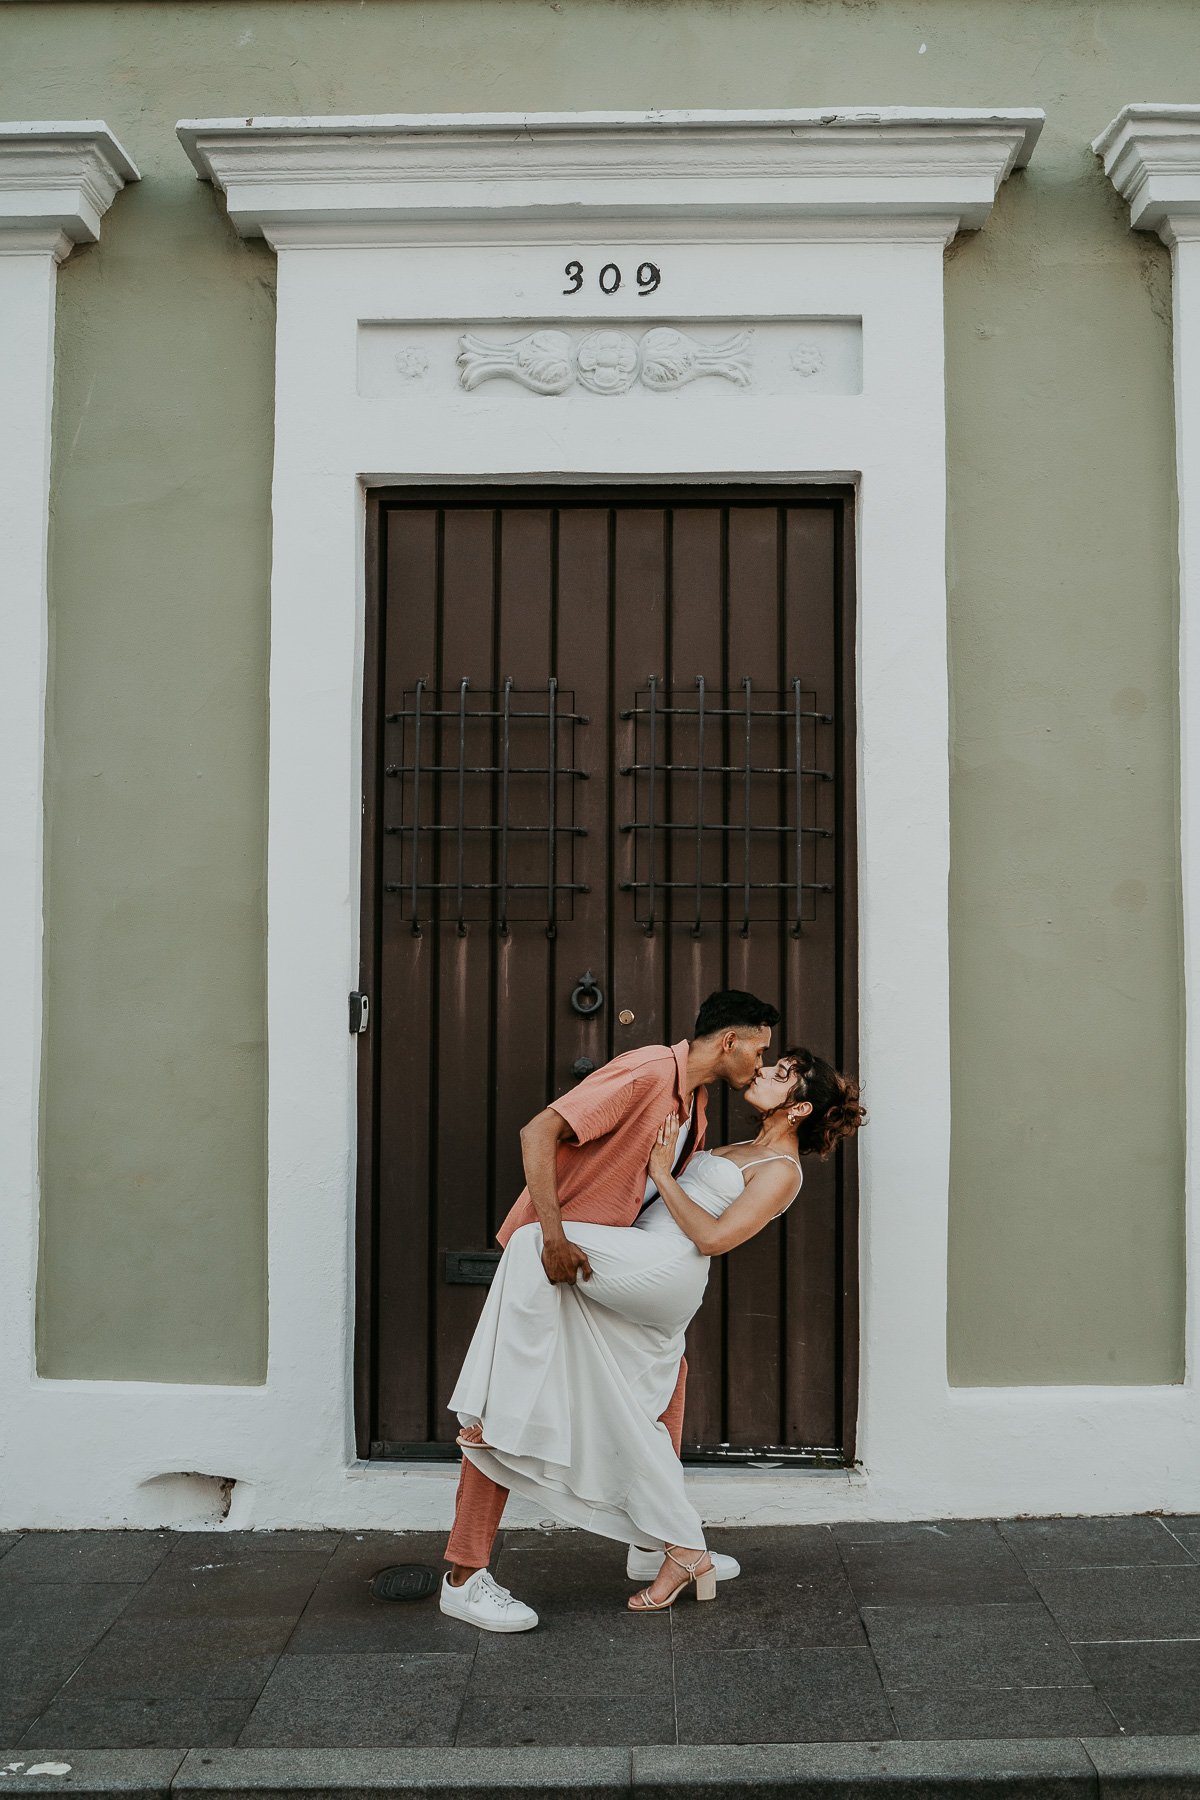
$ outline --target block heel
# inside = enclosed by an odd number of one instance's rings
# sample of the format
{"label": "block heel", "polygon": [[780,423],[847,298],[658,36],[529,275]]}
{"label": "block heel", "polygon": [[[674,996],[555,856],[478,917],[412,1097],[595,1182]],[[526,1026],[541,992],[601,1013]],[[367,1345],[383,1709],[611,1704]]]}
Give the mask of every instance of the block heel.
{"label": "block heel", "polygon": [[684,1563],[667,1545],[665,1554],[667,1559],[684,1571],[685,1578],[663,1601],[655,1601],[647,1588],[634,1595],[628,1602],[628,1609],[638,1612],[651,1612],[668,1609],[690,1585],[695,1584],[698,1601],[710,1601],[716,1599],[716,1573],[712,1566],[700,1572],[698,1566],[708,1552],[704,1552],[692,1563]]}

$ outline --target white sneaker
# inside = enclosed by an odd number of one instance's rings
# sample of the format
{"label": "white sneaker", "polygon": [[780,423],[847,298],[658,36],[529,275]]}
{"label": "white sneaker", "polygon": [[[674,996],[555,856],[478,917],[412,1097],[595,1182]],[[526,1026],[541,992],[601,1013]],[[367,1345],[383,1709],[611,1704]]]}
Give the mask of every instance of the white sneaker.
{"label": "white sneaker", "polygon": [[[630,1545],[627,1559],[627,1578],[641,1582],[652,1582],[661,1570],[664,1560],[664,1553],[657,1550],[646,1550]],[[735,1578],[740,1574],[740,1564],[731,1556],[710,1550],[709,1554],[718,1582]]]}
{"label": "white sneaker", "polygon": [[442,1613],[462,1620],[484,1630],[503,1633],[521,1632],[536,1628],[539,1618],[534,1610],[517,1600],[494,1580],[486,1568],[479,1570],[460,1586],[452,1586],[448,1575],[443,1578],[440,1597],[440,1609]]}

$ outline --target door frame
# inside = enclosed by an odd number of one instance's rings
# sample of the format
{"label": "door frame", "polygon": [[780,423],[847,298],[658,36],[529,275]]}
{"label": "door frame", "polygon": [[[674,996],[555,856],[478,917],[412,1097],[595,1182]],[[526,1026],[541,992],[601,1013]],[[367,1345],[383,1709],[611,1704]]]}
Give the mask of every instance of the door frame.
{"label": "door frame", "polygon": [[[365,490],[360,907],[358,988],[369,996],[372,1017],[380,1018],[381,948],[379,921],[383,843],[383,685],[382,624],[385,592],[384,543],[379,517],[390,502],[418,500],[427,504],[553,504],[552,496],[569,496],[578,504],[611,505],[615,494],[638,494],[646,504],[818,501],[840,502],[835,630],[835,671],[842,728],[835,805],[838,822],[835,927],[839,1005],[838,1066],[855,1076],[859,1073],[857,808],[851,802],[856,782],[857,717],[855,512],[857,496],[854,484],[779,482],[618,481],[602,484],[560,477],[550,482],[497,484],[492,478],[437,484],[382,485]],[[369,1028],[357,1043],[357,1151],[355,1201],[354,1432],[358,1457],[370,1459],[377,1387],[377,1331],[378,1217],[380,1178],[380,1034]],[[859,1150],[856,1142],[839,1148],[840,1235],[838,1269],[841,1328],[837,1357],[842,1456],[848,1465],[855,1462],[858,1409],[859,1341]],[[452,1446],[437,1446],[453,1461]]]}

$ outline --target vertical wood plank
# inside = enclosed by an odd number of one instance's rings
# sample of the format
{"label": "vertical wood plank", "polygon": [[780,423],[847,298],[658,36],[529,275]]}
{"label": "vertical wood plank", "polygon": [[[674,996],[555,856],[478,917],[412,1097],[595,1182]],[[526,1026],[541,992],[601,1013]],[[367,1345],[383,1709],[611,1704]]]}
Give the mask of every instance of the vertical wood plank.
{"label": "vertical wood plank", "polygon": [[[575,728],[575,753],[578,766],[589,771],[588,779],[575,782],[574,819],[588,834],[575,839],[575,879],[589,885],[590,892],[574,897],[573,922],[560,927],[557,958],[554,1094],[564,1093],[576,1084],[573,1063],[583,1056],[599,1067],[608,1060],[614,1000],[607,974],[610,916],[609,773],[613,739],[609,660],[609,509],[564,505],[558,518],[557,611],[558,671],[563,689],[574,693],[576,711],[588,716],[589,724]],[[578,978],[589,969],[605,991],[605,1007],[596,1019],[583,1019],[571,1010],[568,998]]]}
{"label": "vertical wood plank", "polygon": [[[731,1443],[768,1444],[781,1441],[781,1227],[774,1223],[727,1258],[726,1379],[727,1412],[725,1438]],[[728,554],[729,706],[742,705],[742,679],[749,676],[755,692],[775,693],[780,684],[778,508],[747,506],[730,508]],[[731,890],[728,935],[729,984],[777,1004],[782,997],[781,928],[769,923],[751,924],[749,936],[742,937],[743,896]],[[778,805],[768,777],[755,777],[751,784],[751,820],[756,824],[778,819]],[[772,879],[779,859],[772,839],[751,838],[750,871],[752,879]],[[751,751],[754,762],[774,767],[779,736],[766,721],[752,727]],[[730,763],[742,765],[745,755],[744,727],[735,716],[730,719]],[[731,880],[745,867],[741,844],[730,856]],[[734,794],[730,814],[735,821],[744,818],[744,799]],[[757,1121],[751,1118],[735,1136],[751,1136]],[[776,1036],[766,1058],[779,1049]],[[737,1106],[734,1119],[744,1117],[745,1109]],[[752,913],[760,911],[752,896]]]}
{"label": "vertical wood plank", "polygon": [[[839,1435],[837,1380],[839,1361],[838,1181],[836,1163],[806,1158],[803,1190],[784,1221],[787,1310],[785,1333],[785,1442],[834,1445]],[[800,676],[820,712],[840,714],[835,657],[837,508],[792,507],[788,508],[784,621],[786,671]],[[833,894],[807,898],[813,917],[789,945],[784,1041],[801,1044],[833,1062],[838,1054],[838,994],[837,915]],[[802,734],[806,765],[835,770],[838,726],[806,722]],[[838,824],[834,783],[804,782],[804,812],[808,822],[831,830]],[[832,841],[809,838],[803,846],[808,879],[832,881],[836,875]]]}
{"label": "vertical wood plank", "polygon": [[[620,776],[619,768],[645,758],[646,737],[635,732],[635,721],[621,721],[618,714],[642,703],[650,675],[663,685],[666,661],[666,586],[664,512],[657,506],[617,508],[614,515],[613,574],[615,596],[613,709],[617,751],[613,775],[614,813],[613,860],[618,879],[613,902],[610,1026],[612,1054],[667,1040],[665,989],[669,955],[669,932],[661,902],[658,909],[659,921],[652,936],[636,920],[645,914],[647,895],[619,889],[619,881],[645,877],[646,860],[637,853],[634,833],[621,833],[620,824],[634,819],[634,776]],[[659,809],[665,804],[665,783],[659,778],[654,802]],[[635,1021],[627,1027],[618,1022],[621,1009],[633,1012]],[[638,777],[641,793],[646,794],[645,777]]]}
{"label": "vertical wood plank", "polygon": [[[707,706],[722,706],[723,653],[722,511],[720,507],[675,507],[672,520],[671,641],[670,683],[680,705],[696,706],[697,676],[705,677]],[[708,993],[723,986],[724,936],[719,896],[701,896],[707,920],[693,937],[694,898],[676,891],[671,937],[669,1034],[673,1040],[691,1036],[699,1006]],[[687,1443],[717,1443],[722,1437],[723,1270],[719,1261],[712,1270],[704,1302],[687,1336],[688,1384],[683,1436]],[[677,820],[696,820],[696,778],[682,774],[671,781],[670,816]],[[720,880],[722,865],[720,834],[712,832],[702,838],[701,869],[704,879]],[[716,1087],[709,1094],[709,1141],[714,1147],[723,1141],[724,1091]],[[677,761],[695,763],[698,733],[691,725],[673,733]],[[720,820],[720,777],[706,776],[704,816],[711,824]],[[721,762],[720,721],[714,718],[705,728],[705,762]],[[695,870],[694,843],[678,844],[673,866],[677,875]]]}
{"label": "vertical wood plank", "polygon": [[[487,1097],[495,1076],[489,1057],[489,997],[494,939],[489,922],[471,922],[460,937],[454,916],[455,894],[445,890],[438,944],[435,1261],[432,1269],[436,1354],[432,1436],[438,1441],[452,1442],[458,1426],[446,1406],[482,1308],[485,1289],[444,1282],[445,1252],[488,1246],[489,1155]],[[493,560],[495,515],[491,508],[446,509],[442,591],[441,683],[444,706],[452,710],[463,677],[484,696],[493,686],[494,580]],[[485,823],[491,816],[489,784],[477,776],[464,782],[464,814],[467,823]],[[491,861],[485,838],[465,838],[465,861],[477,880]],[[443,721],[440,762],[447,767],[458,764],[458,725],[452,717]],[[441,880],[454,880],[457,854],[455,833],[441,833]],[[445,820],[457,819],[456,776],[442,776]],[[468,738],[468,763],[491,745],[478,726]]]}
{"label": "vertical wood plank", "polygon": [[[510,903],[508,936],[495,936],[496,985],[495,1060],[492,1088],[495,1108],[494,1201],[489,1236],[524,1186],[519,1131],[546,1103],[553,1028],[551,993],[556,944],[546,937],[544,893],[515,892]],[[552,667],[552,514],[549,509],[503,508],[499,567],[497,692],[511,675],[517,711],[545,710]],[[509,821],[514,827],[546,825],[549,814],[547,778],[513,774],[509,783]],[[508,869],[512,882],[546,882],[548,836],[518,829],[509,834]],[[547,766],[550,738],[541,721],[517,720],[510,725],[513,764]],[[559,805],[565,803],[567,783],[558,781]],[[567,739],[558,732],[558,752]]]}
{"label": "vertical wood plank", "polygon": [[[430,1219],[431,1041],[434,1023],[433,928],[414,938],[399,894],[383,892],[380,899],[380,997],[374,1031],[378,1039],[380,1130],[378,1185],[378,1437],[398,1441],[424,1441],[429,1434]],[[435,681],[439,520],[432,510],[390,510],[387,523],[383,712],[402,711],[419,678]],[[399,825],[411,793],[405,778],[382,778],[384,825]],[[403,879],[402,839],[393,833],[383,836],[381,855],[384,882]],[[400,724],[383,724],[383,762],[398,765],[411,742]]]}

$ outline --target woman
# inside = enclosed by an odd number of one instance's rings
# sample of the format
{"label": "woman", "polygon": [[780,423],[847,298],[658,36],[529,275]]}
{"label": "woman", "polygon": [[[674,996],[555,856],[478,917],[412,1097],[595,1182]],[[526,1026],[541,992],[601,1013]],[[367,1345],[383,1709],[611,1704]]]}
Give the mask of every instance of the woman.
{"label": "woman", "polygon": [[626,1542],[662,1547],[667,1554],[658,1578],[629,1602],[632,1611],[660,1611],[694,1580],[699,1599],[715,1598],[715,1583],[698,1516],[686,1497],[682,1468],[660,1418],[675,1388],[688,1325],[703,1300],[711,1256],[733,1250],[786,1211],[802,1185],[801,1155],[826,1156],[865,1121],[857,1085],[805,1049],[795,1048],[759,1074],[743,1096],[762,1120],[754,1140],[695,1154],[677,1181],[671,1174],[681,1122],[674,1114],[664,1120],[648,1171],[658,1191],[632,1229],[564,1221],[565,1234],[586,1252],[593,1274],[575,1286],[547,1281],[541,1262],[541,1227],[530,1224],[515,1231],[504,1253],[450,1403],[460,1420],[463,1452],[495,1481],[547,1504],[565,1522]]}

